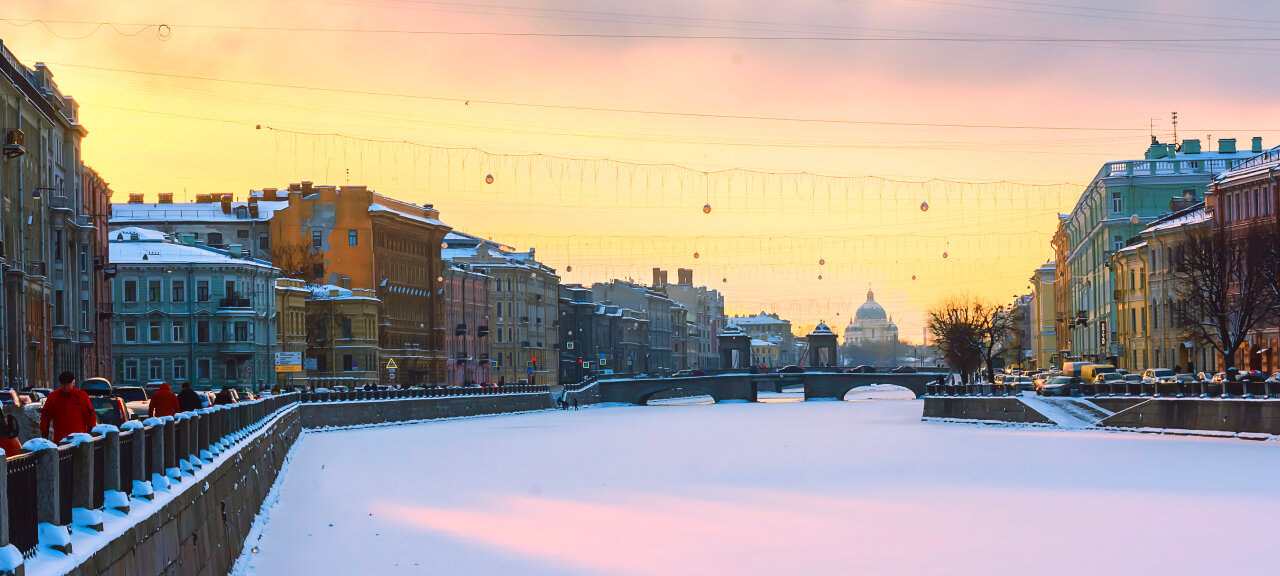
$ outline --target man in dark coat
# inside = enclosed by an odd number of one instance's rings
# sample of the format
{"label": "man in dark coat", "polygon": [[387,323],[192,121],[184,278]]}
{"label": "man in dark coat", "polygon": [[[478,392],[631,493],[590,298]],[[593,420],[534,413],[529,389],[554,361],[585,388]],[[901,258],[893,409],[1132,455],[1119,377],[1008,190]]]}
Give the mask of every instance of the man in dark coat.
{"label": "man in dark coat", "polygon": [[200,395],[194,390],[189,382],[185,382],[181,385],[181,389],[177,396],[180,411],[187,412],[197,410],[204,406],[200,399]]}

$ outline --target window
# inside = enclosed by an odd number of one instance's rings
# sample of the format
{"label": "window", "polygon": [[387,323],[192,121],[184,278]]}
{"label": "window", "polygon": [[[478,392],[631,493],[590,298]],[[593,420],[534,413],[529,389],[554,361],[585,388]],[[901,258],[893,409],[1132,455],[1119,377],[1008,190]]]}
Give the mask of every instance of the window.
{"label": "window", "polygon": [[125,359],[123,365],[123,379],[127,381],[136,381],[138,378],[138,371],[139,367],[137,359]]}
{"label": "window", "polygon": [[185,359],[173,359],[173,380],[178,381],[182,381],[187,379],[187,364]]}
{"label": "window", "polygon": [[236,380],[238,375],[237,364],[235,359],[227,359],[224,364],[225,376],[226,380],[232,381]]}
{"label": "window", "polygon": [[268,233],[260,233],[258,240],[259,250],[266,251],[270,249],[270,241]]}
{"label": "window", "polygon": [[313,264],[313,278],[317,281],[322,280],[324,273],[324,268],[322,263]]}
{"label": "window", "polygon": [[157,280],[150,280],[148,283],[148,302],[158,302],[162,301],[161,288],[161,281]]}
{"label": "window", "polygon": [[171,302],[186,302],[185,280],[173,280],[171,284]]}
{"label": "window", "polygon": [[163,360],[159,358],[153,358],[149,360],[148,371],[148,379],[154,381],[163,379]]}
{"label": "window", "polygon": [[321,231],[313,229],[312,232],[312,247],[317,249],[322,247],[322,238]]}
{"label": "window", "polygon": [[207,241],[209,246],[218,247],[223,246],[223,237],[222,233],[218,232],[210,232],[207,236]]}
{"label": "window", "polygon": [[358,231],[353,229],[349,230],[348,234],[349,246],[358,246]]}
{"label": "window", "polygon": [[208,358],[201,358],[197,360],[197,376],[199,380],[206,381],[211,378],[211,360]]}
{"label": "window", "polygon": [[353,356],[349,354],[345,354],[343,357],[343,371],[354,371],[358,369],[358,363],[354,361]]}
{"label": "window", "polygon": [[178,343],[182,343],[186,341],[186,327],[184,321],[174,321],[172,325],[172,342]]}
{"label": "window", "polygon": [[149,324],[148,340],[151,342],[162,342],[162,326],[160,321],[150,321]]}
{"label": "window", "polygon": [[248,322],[243,321],[239,321],[234,324],[234,341],[241,342],[249,341],[249,333]]}
{"label": "window", "polygon": [[55,324],[60,325],[67,325],[66,318],[65,293],[63,290],[56,290],[54,303],[55,305]]}
{"label": "window", "polygon": [[1117,214],[1123,210],[1123,206],[1122,201],[1121,192],[1117,191],[1113,191],[1111,196],[1112,200],[1112,211]]}
{"label": "window", "polygon": [[197,342],[204,343],[210,342],[210,322],[206,320],[202,320],[197,322]]}
{"label": "window", "polygon": [[1117,252],[1121,250],[1125,247],[1124,238],[1120,235],[1113,235],[1113,251]]}
{"label": "window", "polygon": [[87,273],[87,249],[82,248],[79,253],[79,267],[81,273]]}
{"label": "window", "polygon": [[238,295],[236,288],[236,284],[234,280],[228,280],[224,282],[224,298],[236,298]]}
{"label": "window", "polygon": [[137,280],[124,280],[124,302],[138,302],[137,291]]}
{"label": "window", "polygon": [[342,338],[347,339],[352,339],[352,323],[351,319],[347,318],[343,318],[341,326],[342,334]]}
{"label": "window", "polygon": [[124,324],[124,341],[128,343],[137,343],[137,331],[138,329],[137,322],[129,321]]}
{"label": "window", "polygon": [[210,299],[210,288],[208,280],[197,280],[197,302],[208,302]]}
{"label": "window", "polygon": [[1137,328],[1136,309],[1130,309],[1131,323],[1131,331],[1136,332]]}
{"label": "window", "polygon": [[88,299],[83,299],[82,304],[80,318],[82,328],[89,329],[89,311],[90,303]]}
{"label": "window", "polygon": [[237,239],[249,239],[249,231],[245,229],[240,229],[242,230],[237,230]]}

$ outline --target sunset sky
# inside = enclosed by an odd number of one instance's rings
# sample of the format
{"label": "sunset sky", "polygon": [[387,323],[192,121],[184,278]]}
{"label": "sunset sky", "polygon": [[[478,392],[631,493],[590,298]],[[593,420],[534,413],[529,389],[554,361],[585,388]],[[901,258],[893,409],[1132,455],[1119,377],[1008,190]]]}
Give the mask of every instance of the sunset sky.
{"label": "sunset sky", "polygon": [[[695,280],[724,291],[730,312],[777,310],[805,331],[820,319],[843,327],[871,285],[908,340],[920,340],[923,310],[940,297],[962,290],[1005,302],[1025,290],[1033,269],[1048,259],[1056,211],[1069,211],[1081,188],[1105,161],[1141,157],[1151,136],[1171,141],[1170,112],[1179,111],[1181,138],[1263,137],[1267,147],[1280,142],[1275,62],[1280,11],[1270,0],[1112,2],[1107,0],[673,1],[304,1],[224,0],[218,2],[7,0],[0,12],[0,41],[25,63],[48,62],[62,90],[78,100],[87,130],[83,158],[109,181],[121,202],[127,193],[236,193],[308,180],[324,184],[364,184],[398,199],[434,203],[453,227],[537,252],[570,283],[631,276],[647,282],[650,268],[695,267]],[[823,179],[793,172],[866,177]],[[964,182],[915,184],[932,178]]]}

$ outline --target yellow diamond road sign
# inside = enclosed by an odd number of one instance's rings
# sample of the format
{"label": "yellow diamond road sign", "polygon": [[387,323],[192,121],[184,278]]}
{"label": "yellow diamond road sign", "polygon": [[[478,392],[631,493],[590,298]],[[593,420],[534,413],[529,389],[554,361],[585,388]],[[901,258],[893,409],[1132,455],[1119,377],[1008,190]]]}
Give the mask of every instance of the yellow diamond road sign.
{"label": "yellow diamond road sign", "polygon": [[397,365],[394,360],[395,359],[388,359],[386,366],[387,371],[388,370],[396,370],[398,366]]}

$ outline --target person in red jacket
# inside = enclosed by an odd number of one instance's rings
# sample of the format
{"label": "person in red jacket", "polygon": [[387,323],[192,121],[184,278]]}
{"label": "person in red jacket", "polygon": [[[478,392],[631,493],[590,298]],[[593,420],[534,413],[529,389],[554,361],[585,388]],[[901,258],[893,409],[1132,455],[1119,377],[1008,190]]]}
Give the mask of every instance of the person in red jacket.
{"label": "person in red jacket", "polygon": [[89,433],[98,422],[88,395],[77,387],[74,375],[69,372],[63,372],[58,379],[61,387],[50,394],[46,400],[41,411],[41,435],[48,438],[49,428],[52,423],[55,442],[73,433]]}
{"label": "person in red jacket", "polygon": [[180,409],[178,399],[176,394],[172,392],[168,383],[162,383],[158,390],[152,395],[149,405],[148,416],[157,418],[167,416],[172,416],[178,413]]}

